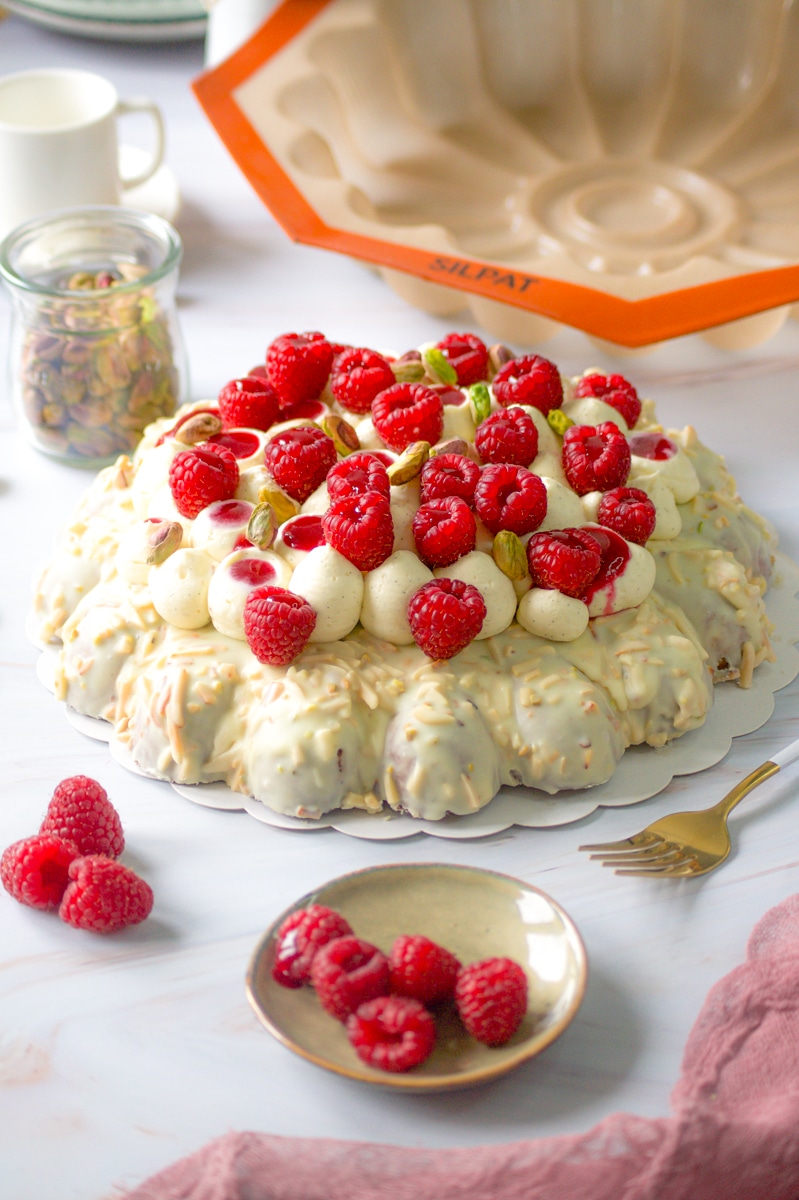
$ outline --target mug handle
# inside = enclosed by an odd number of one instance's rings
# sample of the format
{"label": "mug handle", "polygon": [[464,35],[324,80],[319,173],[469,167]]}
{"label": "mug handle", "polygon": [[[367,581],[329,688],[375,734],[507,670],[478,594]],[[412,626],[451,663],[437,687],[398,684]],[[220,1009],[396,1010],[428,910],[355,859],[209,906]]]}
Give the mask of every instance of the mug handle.
{"label": "mug handle", "polygon": [[157,105],[147,98],[134,98],[127,100],[119,100],[117,106],[117,116],[121,116],[129,113],[146,112],[152,116],[155,126],[156,144],[152,159],[144,170],[130,177],[120,176],[120,182],[125,190],[139,186],[151,178],[163,161],[165,142],[164,122],[161,112]]}

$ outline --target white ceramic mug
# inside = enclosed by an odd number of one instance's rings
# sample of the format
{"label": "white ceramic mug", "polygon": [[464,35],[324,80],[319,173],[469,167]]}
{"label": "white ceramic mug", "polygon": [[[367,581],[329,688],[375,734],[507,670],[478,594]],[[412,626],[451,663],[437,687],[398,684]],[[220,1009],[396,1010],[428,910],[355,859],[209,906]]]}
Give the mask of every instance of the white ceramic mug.
{"label": "white ceramic mug", "polygon": [[[78,69],[34,69],[0,78],[0,236],[5,234],[21,222],[51,209],[74,206],[119,203],[124,189],[135,187],[150,178],[162,162],[164,146],[163,118],[157,106],[147,98],[121,100],[110,80]],[[151,115],[155,129],[155,149],[146,168],[128,179],[120,174],[117,120],[121,114],[144,111]]]}

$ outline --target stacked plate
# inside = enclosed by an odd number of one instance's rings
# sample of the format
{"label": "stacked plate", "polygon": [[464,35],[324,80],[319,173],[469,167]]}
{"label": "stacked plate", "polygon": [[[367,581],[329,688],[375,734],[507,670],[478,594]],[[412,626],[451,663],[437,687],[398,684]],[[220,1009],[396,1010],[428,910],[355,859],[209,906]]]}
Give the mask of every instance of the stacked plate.
{"label": "stacked plate", "polygon": [[203,37],[206,29],[206,12],[200,0],[3,0],[4,7],[38,23],[67,32],[111,40],[184,40]]}

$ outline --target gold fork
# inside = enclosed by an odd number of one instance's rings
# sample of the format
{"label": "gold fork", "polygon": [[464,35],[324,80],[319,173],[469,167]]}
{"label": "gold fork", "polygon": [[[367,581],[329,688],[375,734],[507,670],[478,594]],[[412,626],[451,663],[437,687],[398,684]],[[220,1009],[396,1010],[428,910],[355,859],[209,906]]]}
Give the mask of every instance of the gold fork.
{"label": "gold fork", "polygon": [[591,852],[591,858],[602,860],[604,866],[615,868],[615,874],[632,876],[687,877],[705,874],[722,864],[730,853],[731,845],[727,822],[728,815],[742,799],[762,782],[799,757],[799,739],[756,768],[715,805],[709,809],[675,813],[655,821],[640,832],[620,841],[580,846],[578,850]]}

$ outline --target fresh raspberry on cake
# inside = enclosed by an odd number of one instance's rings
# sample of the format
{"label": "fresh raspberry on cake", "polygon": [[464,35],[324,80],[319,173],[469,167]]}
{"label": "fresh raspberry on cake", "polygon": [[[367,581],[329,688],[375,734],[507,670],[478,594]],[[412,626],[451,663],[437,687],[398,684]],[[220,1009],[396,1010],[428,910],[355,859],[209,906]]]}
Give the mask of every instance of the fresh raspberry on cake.
{"label": "fresh raspberry on cake", "polygon": [[74,844],[52,834],[38,834],[14,843],[5,850],[0,861],[0,879],[6,891],[22,904],[38,909],[49,910],[58,908],[68,883],[68,872],[71,862],[79,856],[79,851]]}
{"label": "fresh raspberry on cake", "polygon": [[364,348],[350,348],[345,350],[334,360],[330,383],[330,388],[337,401],[349,411],[361,414],[369,413],[373,401],[378,394],[395,384],[396,379],[389,363],[383,356],[372,350]]}
{"label": "fresh raspberry on cake", "polygon": [[529,405],[537,408],[545,415],[562,404],[563,392],[561,377],[555,364],[541,356],[533,354],[519,357],[504,364],[497,373],[492,384],[494,395],[499,404],[505,407],[512,405]]}
{"label": "fresh raspberry on cake", "polygon": [[354,935],[346,935],[333,939],[317,950],[311,965],[311,982],[324,1009],[342,1022],[363,1003],[388,994],[390,986],[390,975],[388,959],[377,947]]}
{"label": "fresh raspberry on cake", "polygon": [[369,491],[361,494],[345,495],[333,501],[322,519],[322,529],[326,542],[362,571],[371,571],[387,559],[393,550],[394,536],[393,520],[387,498],[379,492]]}
{"label": "fresh raspberry on cake", "polygon": [[413,517],[412,530],[418,555],[429,568],[448,566],[475,548],[476,540],[476,524],[474,516],[466,501],[455,495],[422,504]]}
{"label": "fresh raspberry on cake", "polygon": [[392,992],[415,999],[424,1004],[432,1004],[448,998],[452,995],[461,964],[453,954],[427,937],[420,935],[401,935],[395,939],[389,958]]}
{"label": "fresh raspberry on cake", "polygon": [[613,422],[603,422],[596,426],[574,425],[568,428],[563,435],[562,460],[564,472],[571,488],[581,496],[593,491],[605,491],[624,485],[630,470],[631,460],[630,448],[624,435]]}
{"label": "fresh raspberry on cake", "polygon": [[129,868],[116,861],[101,855],[90,855],[74,859],[69,868],[69,882],[59,908],[59,917],[74,927],[100,933],[112,933],[124,927],[140,923],[149,915],[153,904],[153,892],[149,885]]}
{"label": "fresh raspberry on cake", "polygon": [[334,465],[327,474],[327,488],[331,501],[345,496],[362,494],[369,491],[379,493],[387,499],[390,497],[390,483],[386,467],[374,453],[361,452],[350,455]]}
{"label": "fresh raspberry on cake", "polygon": [[377,395],[372,404],[372,419],[374,426],[383,442],[393,450],[400,452],[413,442],[425,440],[432,445],[440,439],[443,428],[443,403],[441,397],[431,388],[421,384],[397,383]]}
{"label": "fresh raspberry on cake", "polygon": [[244,603],[243,620],[246,640],[258,661],[273,666],[286,666],[297,657],[308,641],[316,623],[316,614],[311,606],[304,598],[281,587],[267,585],[251,590]]}
{"label": "fresh raspberry on cake", "polygon": [[341,914],[323,905],[315,904],[290,914],[280,926],[275,936],[275,956],[272,971],[273,978],[281,985],[290,988],[298,988],[310,981],[310,971],[313,960],[318,950],[332,939],[352,934],[352,927]]}
{"label": "fresh raspberry on cake", "polygon": [[55,789],[39,832],[54,835],[75,844],[81,855],[101,854],[117,859],[124,849],[124,836],[119,815],[109,800],[106,791],[97,781],[83,775],[79,775],[62,780]]}
{"label": "fresh raspberry on cake", "polygon": [[581,598],[599,571],[601,560],[600,548],[596,540],[586,531],[577,527],[536,533],[528,540],[526,549],[528,564],[534,587],[555,590],[576,598]]}
{"label": "fresh raspberry on cake", "polygon": [[218,401],[220,414],[227,428],[245,427],[263,430],[269,429],[277,420],[280,408],[278,396],[271,384],[264,378],[249,376],[229,381],[219,392]]}
{"label": "fresh raspberry on cake", "polygon": [[330,437],[314,426],[309,425],[283,430],[268,441],[264,450],[264,463],[275,480],[286,493],[302,505],[325,479],[328,472],[337,460],[335,445]]}
{"label": "fresh raspberry on cake", "polygon": [[480,633],[486,614],[485,601],[477,588],[460,580],[443,577],[428,582],[415,592],[408,603],[407,616],[416,644],[433,660],[450,659],[464,649]]}
{"label": "fresh raspberry on cake", "polygon": [[182,516],[193,519],[211,503],[232,498],[239,483],[239,468],[234,454],[224,445],[213,445],[206,443],[178,453],[172,461],[169,470],[169,485],[176,507]]}
{"label": "fresh raspberry on cake", "polygon": [[422,468],[420,479],[420,499],[424,503],[450,496],[458,496],[473,508],[474,501],[474,491],[481,474],[479,465],[464,454],[456,453],[444,453],[435,455],[427,460]]}
{"label": "fresh raspberry on cake", "polygon": [[511,406],[486,418],[478,427],[475,434],[475,446],[484,463],[509,463],[526,467],[532,463],[538,452],[538,431],[531,417],[522,408]]}
{"label": "fresh raspberry on cake", "polygon": [[288,333],[277,337],[267,349],[266,364],[269,379],[279,398],[281,410],[301,402],[318,398],[328,381],[334,356],[333,348],[324,335],[318,332]]}
{"label": "fresh raspberry on cake", "polygon": [[477,1040],[489,1046],[499,1046],[508,1041],[519,1028],[527,1011],[528,989],[527,977],[521,967],[510,958],[496,957],[468,965],[460,971],[455,987],[454,996],[459,1016],[468,1032]]}
{"label": "fresh raspberry on cake", "polygon": [[420,1001],[405,997],[393,995],[379,997],[363,1004],[346,1019],[347,1035],[358,1056],[371,1067],[395,1073],[405,1072],[422,1064],[432,1053],[436,1038],[436,1030],[433,1018]]}
{"label": "fresh raspberry on cake", "polygon": [[488,351],[483,341],[472,333],[450,333],[437,343],[437,347],[456,371],[459,387],[466,387],[476,382],[487,379],[488,373]]}
{"label": "fresh raspberry on cake", "polygon": [[578,382],[574,393],[576,397],[596,397],[618,411],[630,429],[634,427],[640,417],[642,405],[634,386],[621,375],[615,374],[608,376],[597,372],[583,376]]}
{"label": "fresh raspberry on cake", "polygon": [[476,512],[488,529],[495,534],[503,529],[508,529],[520,536],[537,529],[544,519],[547,511],[547,491],[540,478],[522,466],[510,464],[490,464],[483,468],[475,490],[474,500]]}
{"label": "fresh raspberry on cake", "polygon": [[656,508],[647,493],[637,488],[619,487],[606,492],[598,506],[597,517],[600,524],[609,528],[631,542],[644,545],[652,535],[656,521]]}

